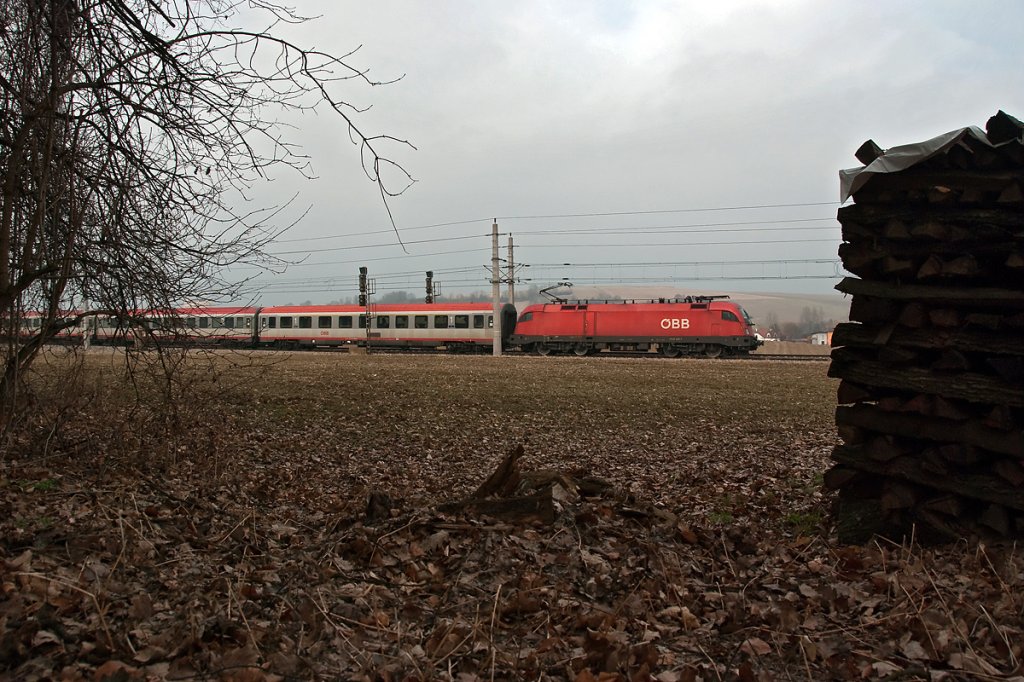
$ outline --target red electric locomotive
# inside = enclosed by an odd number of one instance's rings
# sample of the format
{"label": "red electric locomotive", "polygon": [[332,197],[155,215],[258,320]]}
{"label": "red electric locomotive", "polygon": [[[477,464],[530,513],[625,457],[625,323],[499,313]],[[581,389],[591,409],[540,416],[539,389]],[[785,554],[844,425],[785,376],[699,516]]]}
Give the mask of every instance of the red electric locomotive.
{"label": "red electric locomotive", "polygon": [[567,301],[527,306],[519,316],[511,341],[514,345],[545,355],[554,352],[571,352],[582,356],[605,350],[649,351],[656,348],[665,357],[677,357],[681,355],[715,357],[726,355],[745,355],[760,345],[754,331],[752,320],[741,305],[723,300],[726,296],[701,296],[645,302],[613,302]]}

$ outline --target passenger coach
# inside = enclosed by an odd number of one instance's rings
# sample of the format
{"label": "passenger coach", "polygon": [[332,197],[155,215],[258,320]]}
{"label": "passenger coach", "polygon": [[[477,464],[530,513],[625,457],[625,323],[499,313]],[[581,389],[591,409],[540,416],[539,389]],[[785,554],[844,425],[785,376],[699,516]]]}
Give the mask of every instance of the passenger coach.
{"label": "passenger coach", "polygon": [[134,323],[120,317],[100,314],[90,319],[92,339],[97,344],[130,345],[152,341],[188,344],[251,345],[254,339],[256,307],[222,306],[218,307],[195,307],[160,310],[138,311],[130,316]]}
{"label": "passenger coach", "polygon": [[[372,306],[368,324],[365,307],[352,305],[318,306],[272,306],[259,309],[257,344],[286,348],[351,345],[400,348],[446,348],[450,350],[468,350],[485,349],[492,344],[494,323],[492,305],[483,303],[436,303],[432,304],[381,304]],[[509,304],[501,307],[503,337],[506,341],[516,322],[515,308]]]}

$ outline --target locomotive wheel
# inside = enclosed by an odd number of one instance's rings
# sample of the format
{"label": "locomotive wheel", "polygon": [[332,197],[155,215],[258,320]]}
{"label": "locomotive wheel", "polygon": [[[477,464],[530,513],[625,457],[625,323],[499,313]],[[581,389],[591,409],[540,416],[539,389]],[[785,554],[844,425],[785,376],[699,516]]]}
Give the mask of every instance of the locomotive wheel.
{"label": "locomotive wheel", "polygon": [[584,344],[579,344],[573,347],[573,351],[576,356],[583,357],[589,355],[591,351],[590,347]]}
{"label": "locomotive wheel", "polygon": [[668,345],[664,345],[659,348],[660,352],[664,357],[669,358],[674,358],[678,357],[681,353],[680,349],[674,346]]}
{"label": "locomotive wheel", "polygon": [[543,343],[537,343],[535,346],[535,350],[538,354],[542,356],[548,356],[551,352],[551,348],[547,345]]}
{"label": "locomotive wheel", "polygon": [[709,345],[705,351],[705,356],[709,358],[719,358],[722,354],[722,347],[715,345]]}

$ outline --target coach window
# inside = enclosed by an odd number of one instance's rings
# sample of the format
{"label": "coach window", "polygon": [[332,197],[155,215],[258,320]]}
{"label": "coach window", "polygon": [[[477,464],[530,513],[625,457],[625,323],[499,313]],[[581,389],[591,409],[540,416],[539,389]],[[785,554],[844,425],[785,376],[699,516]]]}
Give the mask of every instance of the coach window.
{"label": "coach window", "polygon": [[409,324],[409,317],[406,315],[395,315],[395,328],[399,328],[404,329],[408,328]]}
{"label": "coach window", "polygon": [[377,328],[382,329],[390,328],[390,316],[386,315],[381,315],[376,318],[377,320]]}
{"label": "coach window", "polygon": [[299,328],[307,329],[312,328],[312,316],[298,316],[298,324]]}
{"label": "coach window", "polygon": [[727,321],[738,322],[739,320],[737,316],[732,312],[725,309],[722,313],[722,320]]}
{"label": "coach window", "polygon": [[367,322],[366,315],[358,315],[358,328],[363,329],[367,328]]}
{"label": "coach window", "polygon": [[[196,317],[186,317],[186,326],[192,329],[196,328]],[[112,327],[111,319],[107,317],[106,322],[103,326]]]}
{"label": "coach window", "polygon": [[473,327],[476,329],[480,329],[484,328],[484,315],[473,315]]}
{"label": "coach window", "polygon": [[289,329],[293,327],[293,318],[290,316],[282,316],[279,318],[280,324],[280,328],[285,329]]}
{"label": "coach window", "polygon": [[267,327],[274,330],[277,326],[277,317],[266,317]]}
{"label": "coach window", "polygon": [[441,329],[447,329],[449,324],[448,317],[447,315],[434,315],[434,328]]}
{"label": "coach window", "polygon": [[353,325],[353,320],[351,316],[338,316],[338,327],[342,329],[351,329]]}
{"label": "coach window", "polygon": [[210,318],[204,316],[198,318],[199,322],[199,328],[204,329],[209,328],[210,324]]}
{"label": "coach window", "polygon": [[456,315],[454,325],[455,328],[469,328],[469,315]]}
{"label": "coach window", "polygon": [[415,315],[414,318],[414,327],[417,329],[426,329],[428,326],[428,317],[424,315]]}
{"label": "coach window", "polygon": [[232,317],[225,317],[223,326],[229,329],[234,328],[234,318]]}
{"label": "coach window", "polygon": [[323,329],[330,329],[332,326],[332,320],[331,316],[318,316],[318,328]]}
{"label": "coach window", "polygon": [[216,318],[212,318],[212,326],[216,328],[220,328],[224,326],[224,318],[218,317],[214,317]]}

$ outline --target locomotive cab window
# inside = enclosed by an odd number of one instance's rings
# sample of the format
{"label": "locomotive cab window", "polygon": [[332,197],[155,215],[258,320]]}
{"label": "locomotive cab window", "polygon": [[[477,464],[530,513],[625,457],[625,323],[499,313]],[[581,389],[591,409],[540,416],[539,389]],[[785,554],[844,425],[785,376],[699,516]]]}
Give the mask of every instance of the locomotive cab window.
{"label": "locomotive cab window", "polygon": [[415,315],[414,318],[414,327],[417,329],[424,329],[428,328],[428,316],[424,315]]}
{"label": "locomotive cab window", "polygon": [[722,313],[722,319],[725,321],[739,322],[739,318],[732,312],[725,309]]}
{"label": "locomotive cab window", "polygon": [[382,329],[390,328],[390,316],[386,315],[381,315],[376,318],[377,322],[377,328]]}
{"label": "locomotive cab window", "polygon": [[298,326],[305,329],[312,328],[312,316],[298,316]]}
{"label": "locomotive cab window", "polygon": [[526,312],[521,315],[518,322],[527,322],[533,320],[533,313],[531,310],[530,312]]}
{"label": "locomotive cab window", "polygon": [[469,328],[469,315],[454,315],[454,328]]}
{"label": "locomotive cab window", "polygon": [[318,328],[323,329],[328,329],[332,328],[332,320],[331,316],[318,316]]}
{"label": "locomotive cab window", "polygon": [[484,328],[484,315],[473,315],[473,328],[480,329]]}
{"label": "locomotive cab window", "polygon": [[446,315],[434,315],[434,327],[438,329],[447,329],[449,325],[448,316]]}
{"label": "locomotive cab window", "polygon": [[280,322],[280,328],[284,329],[288,328],[289,329],[293,327],[293,318],[290,316],[282,316],[279,318]]}
{"label": "locomotive cab window", "polygon": [[338,327],[342,329],[351,329],[353,325],[353,320],[351,316],[338,316]]}
{"label": "locomotive cab window", "polygon": [[408,328],[409,324],[409,317],[406,315],[395,315],[395,328],[403,329]]}

